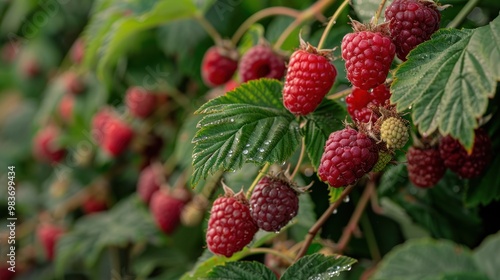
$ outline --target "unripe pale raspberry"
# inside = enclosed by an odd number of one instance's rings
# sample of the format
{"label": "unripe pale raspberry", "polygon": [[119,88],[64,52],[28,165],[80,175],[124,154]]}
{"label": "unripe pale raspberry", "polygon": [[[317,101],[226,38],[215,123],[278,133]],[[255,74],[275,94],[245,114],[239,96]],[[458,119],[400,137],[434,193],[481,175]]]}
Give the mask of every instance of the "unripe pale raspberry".
{"label": "unripe pale raspberry", "polygon": [[351,128],[346,128],[342,130],[334,132],[330,135],[325,145],[318,172],[320,179],[333,187],[339,187],[354,184],[360,178],[367,173],[371,171],[378,160],[378,150],[374,141],[365,134],[357,131]]}
{"label": "unripe pale raspberry", "polygon": [[330,90],[336,78],[337,72],[330,59],[326,57],[326,53],[320,52],[309,44],[294,52],[290,58],[290,60],[283,90],[283,101],[284,105],[292,114],[299,115],[306,115],[314,111],[322,101],[324,97]]}
{"label": "unripe pale raspberry", "polygon": [[391,38],[396,47],[396,51],[397,55],[401,60],[405,61],[408,53],[418,45],[423,42],[429,40],[432,34],[439,29],[440,23],[440,14],[435,3],[428,0],[394,0],[387,8],[385,12],[386,21],[390,22],[389,26],[390,30]]}
{"label": "unripe pale raspberry", "polygon": [[392,155],[389,153],[381,151],[379,151],[378,156],[379,154],[378,160],[372,170],[372,172],[378,172],[382,171],[391,160],[392,159]]}
{"label": "unripe pale raspberry", "polygon": [[253,191],[250,201],[251,214],[258,227],[266,231],[277,232],[284,226],[294,217],[297,215],[299,206],[298,193],[292,188],[291,183],[277,177],[266,176],[260,180]]}
{"label": "unripe pale raspberry", "polygon": [[427,188],[432,187],[437,184],[444,174],[446,170],[444,163],[440,156],[439,150],[435,148],[429,148],[425,149],[411,146],[408,150],[407,155],[408,166],[407,164],[409,179],[416,187]]}
{"label": "unripe pale raspberry", "polygon": [[263,45],[256,45],[247,51],[242,57],[239,64],[239,73],[241,82],[263,78],[281,79],[284,75],[285,69],[285,63],[284,59],[273,51],[269,46]]}
{"label": "unripe pale raspberry", "polygon": [[383,121],[380,129],[381,139],[385,142],[388,149],[395,150],[402,148],[408,140],[409,136],[408,128],[403,120],[395,117],[391,117]]}
{"label": "unripe pale raspberry", "polygon": [[471,178],[479,176],[485,169],[491,159],[492,148],[491,139],[484,129],[479,128],[475,130],[475,135],[473,148],[471,153],[469,155],[467,152],[457,139],[452,138],[451,136],[447,136],[441,139],[439,148],[440,150],[441,157],[444,161],[445,166],[463,178]]}

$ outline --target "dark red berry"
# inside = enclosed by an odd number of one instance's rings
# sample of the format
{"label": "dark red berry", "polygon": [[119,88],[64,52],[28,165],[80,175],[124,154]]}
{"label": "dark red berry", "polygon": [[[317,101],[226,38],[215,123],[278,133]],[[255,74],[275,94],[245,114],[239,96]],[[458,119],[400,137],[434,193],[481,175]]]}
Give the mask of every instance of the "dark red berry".
{"label": "dark red berry", "polygon": [[112,117],[107,121],[105,125],[103,137],[102,148],[110,155],[114,157],[118,156],[123,153],[130,143],[134,135],[133,130],[125,123],[117,117]]}
{"label": "dark red berry", "polygon": [[29,78],[33,78],[41,74],[41,67],[38,61],[32,58],[33,59],[24,59],[21,63],[21,72],[24,77]]}
{"label": "dark red berry", "polygon": [[56,246],[58,241],[65,231],[62,227],[56,225],[48,224],[41,224],[37,229],[37,237],[41,244],[44,250],[46,256],[48,260],[53,260],[55,257],[55,252]]}
{"label": "dark red berry", "polygon": [[230,257],[235,253],[241,250],[251,242],[258,228],[252,218],[247,200],[242,192],[234,196],[228,193],[226,196],[217,198],[214,202],[211,211],[206,236],[207,245],[209,250],[216,254]]}
{"label": "dark red berry", "polygon": [[327,57],[321,54],[313,47],[309,45],[304,49],[300,49],[294,52],[290,58],[290,60],[283,90],[283,101],[284,105],[292,114],[299,115],[306,115],[314,111],[321,102],[326,94],[329,92],[335,80],[337,73],[336,69]]}
{"label": "dark red berry", "polygon": [[234,74],[238,66],[237,56],[234,50],[226,49],[221,47],[213,46],[207,50],[204,56],[202,63],[201,72],[203,80],[206,85],[213,87],[224,84],[230,80]]}
{"label": "dark red berry", "polygon": [[475,137],[472,151],[469,155],[466,150],[457,139],[455,139],[450,136],[443,137],[440,142],[440,153],[441,157],[444,161],[445,166],[463,178],[471,178],[479,176],[485,169],[491,158],[492,148],[491,139],[484,129],[479,128],[475,130]]}
{"label": "dark red berry", "polygon": [[412,183],[418,187],[427,188],[432,187],[437,184],[444,174],[446,170],[444,163],[440,156],[439,150],[436,148],[429,148],[425,149],[412,146],[408,150],[406,155],[407,159],[407,165],[409,178]]}
{"label": "dark red berry", "polygon": [[180,224],[180,220],[181,214],[185,204],[183,200],[176,198],[169,194],[164,191],[160,190],[155,192],[152,196],[150,206],[150,210],[157,226],[164,232],[167,234],[172,234]]}
{"label": "dark red berry", "polygon": [[401,60],[405,61],[408,53],[418,45],[423,42],[429,40],[432,34],[439,29],[440,23],[440,14],[435,3],[428,0],[394,0],[387,8],[385,12],[386,21],[390,23],[390,28],[391,38],[396,47],[396,54]]}
{"label": "dark red berry", "polygon": [[[390,37],[381,32],[377,32],[365,30],[366,31],[358,31],[345,35],[342,41],[341,46],[342,57],[345,61],[347,77],[353,86],[366,90],[373,88],[385,82],[391,66],[395,53],[395,46],[391,41]],[[355,30],[363,28],[353,22],[353,23]]]}
{"label": "dark red berry", "polygon": [[158,175],[155,171],[154,166],[150,165],[143,169],[140,174],[137,185],[137,190],[138,194],[142,201],[148,204],[150,203],[151,198],[154,193],[160,189],[160,184],[159,180]]}
{"label": "dark red berry", "polygon": [[127,108],[132,115],[139,118],[144,119],[148,117],[153,113],[156,108],[157,103],[156,96],[154,93],[149,92],[142,88],[138,87],[132,87],[127,90],[125,99]]}
{"label": "dark red berry", "polygon": [[64,157],[67,151],[59,145],[58,141],[60,133],[58,128],[51,125],[44,128],[38,132],[35,136],[33,140],[33,149],[34,155],[38,160],[50,163],[57,163],[61,161]]}
{"label": "dark red berry", "polygon": [[350,185],[354,183],[364,175],[372,170],[378,159],[378,150],[374,141],[365,134],[357,131],[351,128],[346,128],[339,131],[333,132],[329,137],[324,148],[324,152],[322,156],[320,165],[318,170],[318,174],[322,181],[326,182],[333,187],[338,187]]}
{"label": "dark red berry", "polygon": [[277,54],[269,47],[265,45],[256,45],[248,50],[242,57],[239,64],[239,73],[241,82],[245,82],[261,78],[267,78],[280,79],[284,76],[285,68],[285,62],[283,58]]}
{"label": "dark red berry", "polygon": [[369,122],[374,123],[378,119],[378,115],[374,113],[373,108],[385,105],[386,101],[388,101],[390,97],[390,90],[384,83],[370,90],[364,90],[354,87],[353,88],[351,93],[347,96],[345,100],[347,105],[348,112],[353,120],[360,122],[368,123]]}
{"label": "dark red berry", "polygon": [[266,231],[270,231],[274,232],[278,231],[297,215],[299,206],[298,193],[291,187],[290,183],[282,179],[275,177],[265,176],[267,177],[262,178],[253,191],[250,201],[251,214],[258,227]]}

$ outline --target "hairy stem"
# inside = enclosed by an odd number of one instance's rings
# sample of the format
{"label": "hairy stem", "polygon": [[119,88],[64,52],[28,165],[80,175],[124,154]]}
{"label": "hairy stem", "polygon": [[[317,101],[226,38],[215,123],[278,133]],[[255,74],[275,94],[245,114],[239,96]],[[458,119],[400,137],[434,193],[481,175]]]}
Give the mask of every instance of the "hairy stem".
{"label": "hairy stem", "polygon": [[467,3],[457,15],[446,27],[449,28],[457,28],[459,25],[469,14],[476,6],[480,1],[478,0],[471,0],[467,2]]}
{"label": "hairy stem", "polygon": [[290,263],[291,264],[292,264],[294,260],[290,257],[287,255],[276,250],[269,248],[265,248],[261,247],[259,248],[250,248],[249,251],[250,254],[271,254],[277,256]]}
{"label": "hairy stem", "polygon": [[296,261],[305,255],[308,249],[314,238],[324,224],[332,214],[334,210],[338,208],[341,204],[346,196],[350,194],[354,187],[354,185],[350,185],[346,187],[338,199],[332,204],[328,207],[322,215],[316,222],[309,230],[306,236],[303,244],[299,252],[296,256],[295,261]]}
{"label": "hairy stem", "polygon": [[378,21],[379,18],[382,12],[386,2],[386,0],[381,0],[380,4],[379,5],[376,13],[372,21],[373,25],[377,25]]}
{"label": "hairy stem", "polygon": [[259,11],[254,14],[242,23],[234,34],[231,40],[233,45],[236,45],[243,35],[249,29],[251,25],[266,17],[278,15],[283,15],[292,17],[296,18],[300,15],[300,11],[293,9],[285,7],[271,7]]}
{"label": "hairy stem", "polygon": [[268,168],[269,170],[270,164],[268,163],[266,163],[262,169],[261,169],[246,193],[246,197],[249,199],[251,195],[253,190],[260,180],[267,172]]}
{"label": "hairy stem", "polygon": [[342,4],[340,5],[331,18],[328,23],[328,24],[323,32],[320,40],[318,44],[317,48],[320,49],[322,48],[327,36],[329,33],[331,29],[336,22],[337,19],[344,8],[349,4],[350,0],[344,0]]}

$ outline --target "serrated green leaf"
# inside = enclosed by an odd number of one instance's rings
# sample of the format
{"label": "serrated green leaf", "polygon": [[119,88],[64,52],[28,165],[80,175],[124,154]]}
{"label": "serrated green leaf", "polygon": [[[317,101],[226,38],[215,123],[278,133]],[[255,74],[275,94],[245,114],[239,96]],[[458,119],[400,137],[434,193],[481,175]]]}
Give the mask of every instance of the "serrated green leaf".
{"label": "serrated green leaf", "polygon": [[310,159],[316,171],[319,167],[325,144],[330,134],[335,131],[342,129],[343,125],[342,122],[345,117],[346,113],[345,109],[336,102],[332,100],[324,99],[317,109],[312,113],[305,116],[307,122],[301,131],[305,138],[306,149]]}
{"label": "serrated green leaf", "polygon": [[225,171],[239,169],[245,161],[261,165],[268,163],[284,162],[293,154],[300,142],[299,125],[294,116],[286,110],[282,103],[281,98],[282,83],[276,80],[268,79],[262,79],[245,83],[225,95],[207,102],[198,109],[196,113],[205,115],[198,125],[199,129],[193,140],[195,144],[193,152],[193,161],[194,171],[191,183],[196,184],[199,180],[219,170]]}
{"label": "serrated green leaf", "polygon": [[433,35],[431,40],[421,44],[410,53],[407,61],[399,66],[395,74],[395,78],[391,88],[391,103],[397,103],[397,110],[402,111],[412,106],[412,118],[422,134],[428,135],[438,129],[442,135],[450,134],[464,144],[466,148],[471,149],[474,141],[474,130],[477,126],[477,119],[485,113],[488,103],[488,99],[494,96],[497,82],[500,78],[500,16],[488,25],[473,30],[467,29],[458,30],[450,29],[440,30]]}
{"label": "serrated green leaf", "polygon": [[465,247],[455,244],[449,241],[438,241],[426,239],[410,241],[393,249],[382,261],[371,280],[394,280],[399,279],[414,280],[424,280],[437,279],[444,274],[453,273],[459,273],[476,272],[477,268],[472,257],[470,250]]}
{"label": "serrated green leaf", "polygon": [[234,279],[257,280],[270,280],[277,279],[273,272],[264,265],[260,263],[256,262],[242,262],[230,262],[223,265],[218,266],[214,267],[207,277],[202,279],[232,280]]}
{"label": "serrated green leaf", "polygon": [[314,280],[329,279],[340,274],[341,272],[350,270],[352,265],[358,261],[349,257],[337,255],[338,256],[327,256],[320,254],[313,254],[302,257],[285,271],[280,279],[282,280],[303,279]]}
{"label": "serrated green leaf", "polygon": [[500,279],[500,260],[499,256],[500,248],[500,231],[494,235],[489,235],[475,251],[473,256],[477,266],[483,272],[488,275],[489,279]]}

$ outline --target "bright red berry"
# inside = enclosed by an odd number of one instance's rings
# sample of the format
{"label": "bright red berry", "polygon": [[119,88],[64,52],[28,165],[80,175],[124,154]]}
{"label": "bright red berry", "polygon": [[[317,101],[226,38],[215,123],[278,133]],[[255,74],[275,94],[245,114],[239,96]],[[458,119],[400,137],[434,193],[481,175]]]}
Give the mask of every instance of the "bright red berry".
{"label": "bright red berry", "polygon": [[67,122],[71,120],[72,118],[75,101],[75,97],[73,95],[69,94],[65,94],[61,99],[59,105],[59,114],[63,120]]}
{"label": "bright red berry", "polygon": [[425,188],[432,187],[437,184],[444,174],[446,170],[444,163],[440,156],[439,150],[435,148],[428,148],[426,149],[413,146],[408,149],[406,156],[407,158],[407,166],[409,178],[412,183],[418,187]]}
{"label": "bright red berry", "polygon": [[160,189],[160,184],[158,176],[159,174],[156,173],[153,164],[143,169],[140,174],[137,185],[137,191],[139,196],[145,203],[149,204],[151,199],[152,195]]}
{"label": "bright red berry", "polygon": [[384,83],[370,90],[364,90],[354,87],[353,88],[351,93],[346,97],[345,101],[347,105],[347,110],[352,119],[356,121],[361,122],[367,123],[369,122],[374,123],[378,119],[378,115],[374,113],[373,109],[384,105],[389,99],[391,94],[389,89]]}
{"label": "bright red berry", "polygon": [[217,198],[214,202],[211,211],[206,236],[207,245],[209,250],[216,254],[230,257],[235,253],[241,250],[251,242],[258,228],[252,218],[247,200],[242,192],[235,195],[231,191],[224,196]]}
{"label": "bright red berry", "polygon": [[35,136],[33,140],[33,149],[34,155],[38,160],[50,163],[57,163],[61,161],[64,157],[67,151],[59,145],[58,140],[60,133],[59,129],[56,127],[51,125],[44,128],[38,132]]}
{"label": "bright red berry", "polygon": [[378,150],[374,141],[365,134],[357,131],[351,128],[345,128],[345,129],[331,133],[325,145],[318,172],[320,179],[333,187],[338,187],[350,185],[354,183],[365,174],[371,171],[378,160]]}
{"label": "bright red berry", "polygon": [[385,12],[386,21],[390,23],[389,27],[390,27],[391,38],[396,47],[396,51],[397,55],[401,60],[405,61],[408,53],[419,44],[430,39],[432,34],[439,29],[440,23],[440,14],[435,3],[433,1],[425,0],[394,0],[387,8]]}
{"label": "bright red berry", "polygon": [[227,82],[231,79],[238,67],[237,52],[233,50],[228,49],[216,46],[213,46],[207,50],[203,58],[201,72],[203,80],[207,86],[215,87],[223,84]]}
{"label": "bright red berry", "polygon": [[94,116],[92,120],[92,135],[98,144],[103,142],[105,129],[107,125],[108,120],[114,118],[113,112],[108,108],[103,108],[97,112]]}
{"label": "bright red berry", "polygon": [[283,101],[284,105],[292,114],[299,115],[306,115],[314,111],[321,102],[326,94],[329,92],[336,78],[337,72],[334,66],[326,55],[317,51],[313,46],[307,45],[308,46],[294,52],[290,58],[290,60],[283,90]]}
{"label": "bright red berry", "polygon": [[131,114],[139,118],[144,119],[148,117],[153,113],[156,108],[157,103],[156,96],[154,93],[149,92],[142,88],[138,87],[132,87],[127,90],[125,99],[127,107]]}
{"label": "bright red berry", "polygon": [[45,252],[46,256],[48,260],[53,260],[55,256],[55,251],[57,243],[61,236],[64,234],[65,230],[61,227],[55,225],[49,224],[41,224],[37,229],[37,237],[41,244]]}
{"label": "bright red berry", "polygon": [[118,156],[123,153],[130,143],[134,135],[133,130],[125,123],[117,117],[111,117],[106,123],[104,130],[103,138],[102,147],[107,153],[114,157]]}
{"label": "bright red berry", "polygon": [[341,46],[342,57],[345,61],[347,77],[353,86],[366,90],[373,88],[385,82],[392,62],[395,54],[395,46],[391,41],[390,37],[383,32],[370,31],[359,22],[353,21],[355,32],[345,35],[342,41]]}
{"label": "bright red berry", "polygon": [[449,135],[441,139],[439,148],[441,157],[444,161],[445,166],[463,178],[471,178],[479,176],[485,169],[491,158],[492,148],[491,139],[484,129],[479,128],[475,130],[475,137],[472,151],[469,155],[464,147],[460,143],[458,140],[453,138]]}
{"label": "bright red berry", "polygon": [[150,206],[150,210],[157,226],[164,232],[167,234],[172,234],[179,225],[182,211],[186,203],[183,200],[176,198],[162,190],[160,190],[155,192],[152,196]]}
{"label": "bright red berry", "polygon": [[267,176],[262,178],[255,188],[250,199],[251,214],[258,227],[266,231],[270,231],[274,232],[278,231],[297,215],[299,206],[298,193],[294,190],[289,182],[281,178]]}
{"label": "bright red berry", "polygon": [[239,64],[239,73],[241,82],[263,78],[281,79],[284,75],[285,69],[285,62],[283,58],[277,54],[269,47],[265,45],[256,45],[248,50],[242,57]]}

